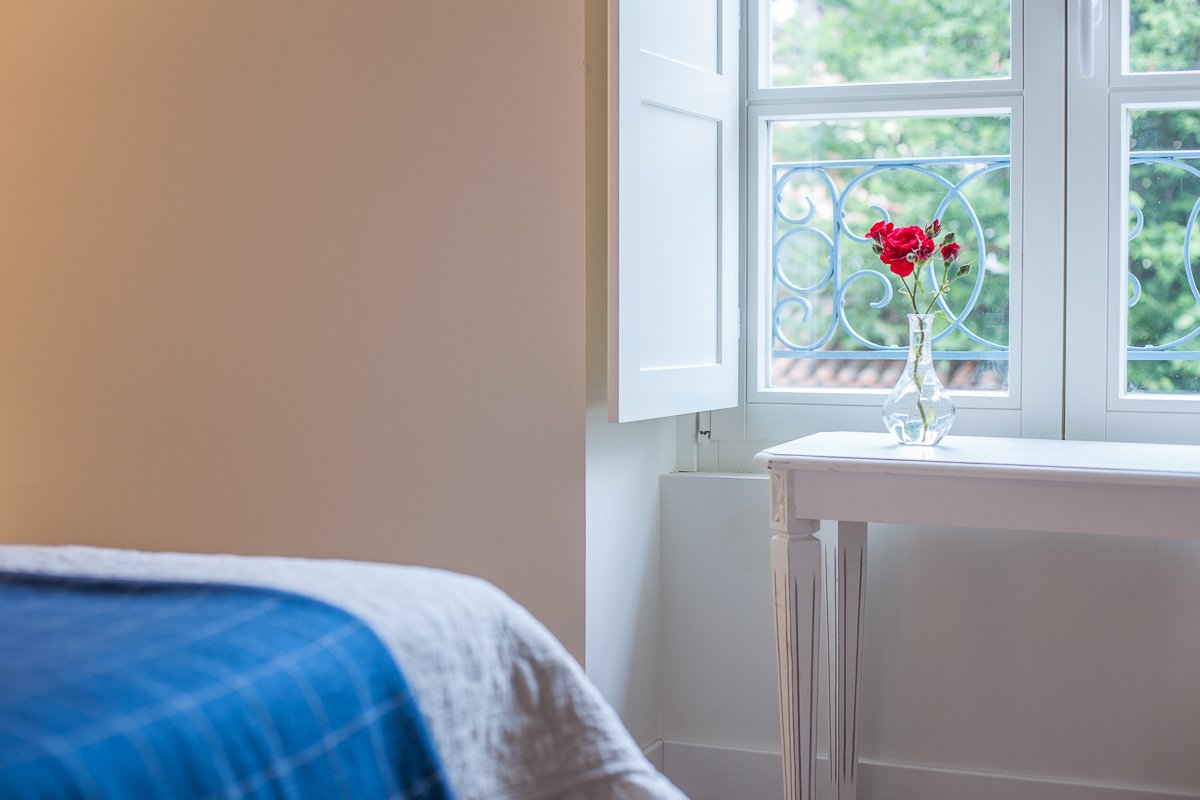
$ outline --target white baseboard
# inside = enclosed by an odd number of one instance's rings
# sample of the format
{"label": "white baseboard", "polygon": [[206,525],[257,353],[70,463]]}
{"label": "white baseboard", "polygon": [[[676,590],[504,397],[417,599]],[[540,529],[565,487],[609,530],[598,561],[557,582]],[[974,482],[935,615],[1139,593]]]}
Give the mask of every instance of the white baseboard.
{"label": "white baseboard", "polygon": [[[1199,800],[1200,793],[1181,793],[1157,789],[990,773],[862,760],[859,767],[859,800],[1055,800]],[[647,749],[647,756],[653,750],[660,759],[655,765],[692,800],[780,800],[783,796],[780,754],[767,752],[659,741]],[[820,778],[828,774],[827,761],[821,760],[818,765],[818,800],[828,800],[828,788]]]}

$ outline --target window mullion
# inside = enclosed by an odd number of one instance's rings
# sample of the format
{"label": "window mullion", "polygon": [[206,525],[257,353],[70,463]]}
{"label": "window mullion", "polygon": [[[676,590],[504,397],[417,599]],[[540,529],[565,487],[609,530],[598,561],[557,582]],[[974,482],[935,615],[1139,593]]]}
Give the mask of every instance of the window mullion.
{"label": "window mullion", "polygon": [[1019,345],[1021,352],[1021,436],[1058,439],[1063,433],[1065,250],[1063,232],[1066,225],[1066,90],[1064,49],[1061,45],[1066,36],[1066,11],[1063,3],[1031,2],[1025,8],[1023,69],[1029,78],[1024,92],[1023,121],[1019,144],[1023,165],[1018,177],[1023,186],[1013,194],[1022,203],[1018,215],[1022,229],[1022,267],[1017,274],[1021,283],[1013,291],[1020,296]]}

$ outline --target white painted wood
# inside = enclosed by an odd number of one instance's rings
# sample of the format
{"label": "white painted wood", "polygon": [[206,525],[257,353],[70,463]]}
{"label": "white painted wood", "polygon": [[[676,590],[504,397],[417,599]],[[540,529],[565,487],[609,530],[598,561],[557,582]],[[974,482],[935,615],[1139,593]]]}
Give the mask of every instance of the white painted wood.
{"label": "white painted wood", "polygon": [[814,800],[816,783],[817,711],[821,593],[822,543],[813,535],[820,529],[819,521],[797,518],[794,507],[795,493],[787,488],[793,477],[787,473],[772,473],[772,526],[776,532],[771,541],[773,592],[776,627],[776,642],[785,800]]}
{"label": "white painted wood", "polygon": [[644,50],[710,72],[718,72],[721,65],[720,18],[720,0],[641,0],[641,28]]}
{"label": "white painted wood", "polygon": [[[897,444],[892,436],[885,433],[825,432],[766,449],[755,460],[771,469],[823,468],[877,478],[906,475],[935,475],[973,479],[983,488],[994,487],[997,480],[1038,480],[1200,489],[1200,446],[955,436],[949,436],[937,447],[910,447]],[[1091,516],[1087,509],[1080,509],[1081,516]],[[966,518],[960,524],[971,525]],[[939,502],[946,500],[939,492]]]}
{"label": "white painted wood", "polygon": [[[1200,444],[1200,404],[1194,396],[1126,394],[1125,353],[1127,340],[1128,186],[1128,143],[1126,109],[1157,104],[1195,106],[1200,77],[1196,72],[1126,75],[1125,40],[1129,2],[1118,0],[1105,1],[1094,36],[1095,75],[1087,77],[1078,71],[1078,37],[1069,37],[1067,84],[1066,311],[1065,436],[1073,438]],[[1086,27],[1087,2],[1068,3],[1071,29]],[[1158,416],[1187,414],[1164,425]]]}
{"label": "white painted wood", "polygon": [[638,178],[641,232],[635,257],[639,266],[640,293],[633,299],[639,312],[636,354],[638,371],[657,371],[705,366],[719,361],[719,282],[713,273],[719,264],[718,232],[713,225],[698,225],[699,220],[711,220],[718,206],[720,182],[719,165],[720,123],[704,116],[645,103],[640,110],[640,146],[641,170]]}
{"label": "white painted wood", "polygon": [[738,401],[738,255],[739,83],[736,2],[707,2],[694,13],[677,13],[678,0],[615,0],[610,4],[609,115],[609,287],[608,408],[611,421],[624,422],[734,406]]}
{"label": "white painted wood", "polygon": [[[1200,541],[1009,531],[1005,529],[871,524],[859,743],[860,760],[952,768],[1200,793],[1200,635],[1196,635],[1195,609],[1200,608]],[[675,474],[663,477],[662,676],[658,735],[667,741],[707,743],[779,753],[778,685],[770,565],[770,479],[764,475]],[[826,676],[821,675],[818,758],[826,751]],[[943,496],[939,481],[924,480],[919,491]],[[867,791],[867,775],[859,773],[860,800],[880,797]],[[780,787],[772,795],[728,794],[724,798],[783,797]],[[828,783],[828,768],[818,763],[818,784]],[[831,534],[837,523],[825,521],[820,536]],[[973,794],[935,796],[974,800]],[[999,496],[990,505],[1014,505]]]}
{"label": "white painted wood", "polygon": [[[1066,83],[1062,42],[1066,24],[1066,4],[1051,2],[1023,3],[1026,23],[1022,33],[1024,75],[1037,77],[1025,83],[1023,101],[1023,134],[1019,142],[1014,137],[1014,158],[1018,147],[1023,152],[1024,168],[1013,175],[1022,189],[1013,193],[1021,202],[1012,209],[1022,232],[1021,270],[1014,279],[1013,293],[1020,298],[1019,377],[1021,388],[1020,436],[1061,438],[1063,429],[1063,388],[1064,358],[1061,346],[1064,334],[1064,297],[1066,264],[1062,238],[1066,223],[1064,158]],[[996,428],[978,433],[994,436],[1009,436],[1007,430]],[[974,433],[959,427],[958,433]]]}
{"label": "white painted wood", "polygon": [[[933,483],[937,471],[914,476],[877,473],[865,479],[860,475],[817,468],[797,471],[805,485],[808,512],[833,520],[854,514],[878,522],[948,527],[963,526],[992,528],[998,531],[1027,530],[1066,533],[1088,533],[1157,538],[1196,539],[1200,526],[1196,516],[1200,501],[1195,488],[1168,488],[1107,483],[1058,482],[1032,479],[998,480],[989,487],[985,472],[973,478],[936,477],[936,490]],[[914,503],[913,497],[926,497],[936,491],[937,502]]]}
{"label": "white painted wood", "polygon": [[[1107,123],[1108,93],[1105,78],[1109,73],[1109,41],[1102,31],[1093,38],[1094,75],[1086,78],[1075,68],[1067,69],[1068,110],[1066,159],[1067,193],[1065,241],[1066,245],[1065,362],[1064,429],[1067,439],[1106,439],[1105,397],[1110,359],[1103,343],[1108,342],[1109,282],[1106,278],[1110,246],[1118,233],[1113,230],[1112,237],[1097,235],[1098,221],[1108,221],[1110,181],[1108,162],[1110,131]],[[1081,24],[1081,3],[1068,3],[1069,28],[1076,31]],[[1068,37],[1068,64],[1079,64],[1078,37]]]}
{"label": "white painted wood", "polygon": [[[839,520],[837,532],[828,546],[826,581],[835,584],[826,596],[830,641],[830,737],[835,791],[839,800],[855,798],[856,718],[862,601],[847,596],[864,592],[866,532],[864,521],[1200,539],[1195,511],[1200,510],[1200,447],[1050,440],[948,437],[941,446],[929,448],[899,446],[889,434],[821,433],[765,450],[755,460],[770,470],[772,519],[777,531],[823,519]],[[795,665],[780,657],[785,788],[789,798],[812,796],[790,762],[796,748],[787,731],[810,725],[813,708],[789,693]],[[779,619],[779,584],[791,585],[797,578],[807,584],[809,563],[793,563],[782,549],[788,540],[773,543],[773,575]],[[862,567],[857,584],[851,579],[858,558]],[[931,480],[937,481],[936,499],[929,496]]]}
{"label": "white painted wood", "polygon": [[[1200,793],[1155,788],[993,773],[863,759],[860,765],[864,798],[879,798],[883,800],[1196,800]],[[662,742],[663,772],[693,800],[777,800],[783,794],[779,754],[774,752],[668,741]],[[815,800],[829,800],[834,796],[823,782],[818,787]]]}
{"label": "white painted wood", "polygon": [[781,739],[784,754],[783,769],[786,800],[814,800],[816,785],[817,704],[819,659],[821,568],[821,542],[812,535],[797,535],[779,532],[771,540],[780,703]]}
{"label": "white painted wood", "polygon": [[828,643],[826,648],[830,689],[828,706],[830,783],[835,800],[857,800],[858,729],[862,648],[862,616],[864,604],[867,551],[867,524],[858,522],[839,521],[834,532],[821,534],[824,541],[825,607]]}

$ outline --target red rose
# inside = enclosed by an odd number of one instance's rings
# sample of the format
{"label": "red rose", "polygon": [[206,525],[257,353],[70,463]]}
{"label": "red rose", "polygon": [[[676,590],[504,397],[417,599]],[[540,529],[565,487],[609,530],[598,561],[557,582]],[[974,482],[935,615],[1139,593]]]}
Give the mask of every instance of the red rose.
{"label": "red rose", "polygon": [[939,219],[934,219],[926,229],[926,234],[932,237],[935,236],[940,232],[941,228]]}
{"label": "red rose", "polygon": [[957,259],[959,252],[961,248],[959,244],[952,242],[943,245],[940,250],[941,256],[944,261],[953,261]]}
{"label": "red rose", "polygon": [[892,231],[883,238],[880,260],[888,265],[890,270],[901,277],[906,277],[911,274],[917,262],[926,260],[931,257],[935,249],[934,241],[917,225]]}
{"label": "red rose", "polygon": [[893,232],[894,226],[892,223],[882,220],[873,225],[868,234],[868,238],[875,240],[878,243],[882,243],[881,240]]}

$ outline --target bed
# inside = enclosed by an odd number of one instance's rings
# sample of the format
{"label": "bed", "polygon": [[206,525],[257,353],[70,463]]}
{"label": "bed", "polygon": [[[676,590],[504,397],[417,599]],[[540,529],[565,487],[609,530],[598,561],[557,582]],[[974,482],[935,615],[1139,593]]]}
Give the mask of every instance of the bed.
{"label": "bed", "polygon": [[[419,567],[302,559],[153,553],[82,547],[0,546],[0,572],[15,576],[70,576],[84,580],[245,586],[265,592],[300,596],[345,612],[369,628],[399,668],[420,713],[447,786],[446,796],[462,799],[684,800],[684,796],[649,764],[611,710],[565,650],[530,614],[492,585],[475,578]],[[414,797],[439,796],[389,790],[379,796]],[[277,796],[267,793],[226,791],[226,796]],[[294,796],[333,796],[328,793],[311,794],[302,786]],[[0,734],[8,722],[0,716]]]}

